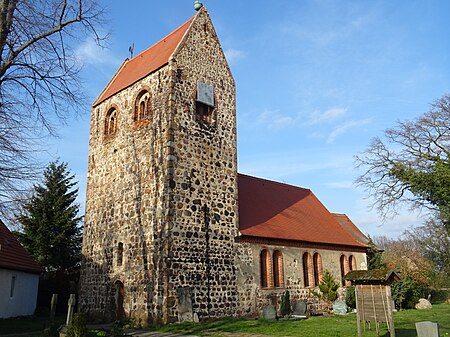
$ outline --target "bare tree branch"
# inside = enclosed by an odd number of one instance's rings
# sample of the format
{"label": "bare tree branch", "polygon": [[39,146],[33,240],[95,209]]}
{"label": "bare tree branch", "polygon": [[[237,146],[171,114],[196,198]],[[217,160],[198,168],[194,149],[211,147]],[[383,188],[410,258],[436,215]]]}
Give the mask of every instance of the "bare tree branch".
{"label": "bare tree branch", "polygon": [[434,211],[438,211],[441,217],[450,219],[450,95],[446,95],[434,103],[431,110],[419,118],[413,121],[398,122],[396,127],[385,130],[383,140],[379,138],[374,138],[365,151],[355,156],[356,166],[364,169],[364,173],[357,178],[356,184],[366,190],[373,202],[372,207],[376,208],[384,218],[397,214],[399,205],[406,204],[412,209],[424,209]]}
{"label": "bare tree branch", "polygon": [[99,44],[105,38],[96,30],[103,25],[104,10],[98,6],[95,0],[0,0],[0,217],[8,214],[9,207],[25,188],[25,182],[36,177],[36,171],[42,169],[33,159],[40,140],[48,133],[55,135],[55,124],[68,118],[72,114],[85,110],[87,106],[83,95],[79,77],[81,66],[75,55],[75,45],[87,36],[94,36]]}

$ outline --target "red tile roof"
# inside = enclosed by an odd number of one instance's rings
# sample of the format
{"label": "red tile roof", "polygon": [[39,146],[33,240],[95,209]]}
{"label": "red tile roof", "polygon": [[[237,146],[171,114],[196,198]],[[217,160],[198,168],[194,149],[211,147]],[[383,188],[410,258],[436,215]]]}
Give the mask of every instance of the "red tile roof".
{"label": "red tile roof", "polygon": [[266,238],[291,240],[307,242],[360,247],[365,247],[366,245],[357,241],[339,224],[335,218],[325,207],[310,190],[290,185],[239,174],[238,179],[239,219],[239,229],[242,235]]}
{"label": "red tile roof", "polygon": [[357,241],[364,244],[367,244],[369,240],[367,236],[359,230],[359,228],[350,220],[346,214],[339,214],[333,213],[333,215],[340,225]]}
{"label": "red tile roof", "polygon": [[16,238],[8,229],[0,219],[0,268],[25,271],[33,273],[41,273],[43,270],[39,265],[29,254],[21,245]]}
{"label": "red tile roof", "polygon": [[122,65],[108,84],[101,93],[92,106],[96,106],[108,98],[131,85],[167,64],[172,54],[181,41],[184,35],[190,26],[194,18],[193,16],[192,18],[158,42],[151,47],[129,60],[127,59]]}

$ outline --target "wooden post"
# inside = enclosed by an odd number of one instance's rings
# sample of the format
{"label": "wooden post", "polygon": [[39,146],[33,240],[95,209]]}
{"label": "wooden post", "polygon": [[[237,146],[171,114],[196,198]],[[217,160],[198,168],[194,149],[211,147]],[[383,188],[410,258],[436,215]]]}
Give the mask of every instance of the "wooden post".
{"label": "wooden post", "polygon": [[361,322],[362,318],[361,311],[363,310],[362,306],[359,306],[358,285],[355,288],[356,307],[357,311],[357,325],[358,337],[362,337],[362,331]]}
{"label": "wooden post", "polygon": [[70,297],[68,303],[68,310],[66,324],[68,326],[71,324],[73,316],[74,307],[76,302],[75,295],[76,294],[70,294]]}
{"label": "wooden post", "polygon": [[54,320],[55,315],[56,311],[56,307],[58,299],[58,294],[52,294],[51,304],[50,315],[50,321],[53,322]]}
{"label": "wooden post", "polygon": [[385,288],[386,294],[386,300],[388,313],[389,323],[389,327],[390,337],[395,337],[395,329],[393,317],[393,309],[391,306],[392,301],[391,290],[390,286],[386,286]]}

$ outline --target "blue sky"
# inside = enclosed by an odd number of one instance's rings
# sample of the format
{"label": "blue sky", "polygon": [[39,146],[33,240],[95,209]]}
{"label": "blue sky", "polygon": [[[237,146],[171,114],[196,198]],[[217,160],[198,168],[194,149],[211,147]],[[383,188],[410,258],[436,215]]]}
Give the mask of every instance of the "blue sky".
{"label": "blue sky", "polygon": [[[420,222],[412,212],[405,211],[393,219],[383,223],[376,213],[368,208],[370,202],[363,191],[356,188],[353,183],[360,172],[355,169],[354,155],[363,151],[373,137],[381,135],[383,130],[394,125],[397,120],[412,119],[427,111],[433,101],[450,91],[450,43],[449,1],[345,1],[341,0],[267,1],[232,1],[204,0],[228,60],[237,85],[238,167],[240,172],[311,189],[330,211],[347,214],[365,234],[397,236],[405,229]],[[89,102],[93,102],[127,55],[129,46],[134,43],[135,55],[153,44],[194,15],[192,1],[102,1],[109,8],[107,29],[112,34],[107,49],[98,48],[90,38],[80,42],[76,52],[85,65],[83,72],[84,86]],[[80,203],[84,204],[86,179],[89,124],[89,110],[60,130],[60,138],[49,140],[48,150],[41,160],[60,159],[67,162],[80,184]]]}

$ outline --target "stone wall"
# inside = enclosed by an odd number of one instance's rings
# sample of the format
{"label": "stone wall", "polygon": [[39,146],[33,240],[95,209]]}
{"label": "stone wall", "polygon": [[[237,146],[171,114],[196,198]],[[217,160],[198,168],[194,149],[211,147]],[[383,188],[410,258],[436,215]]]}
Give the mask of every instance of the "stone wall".
{"label": "stone wall", "polygon": [[[80,309],[93,317],[110,320],[124,315],[144,325],[149,321],[170,322],[186,319],[229,316],[233,314],[236,306],[236,285],[234,269],[234,239],[237,235],[237,202],[235,85],[219,42],[206,10],[202,10],[197,15],[180,46],[166,66],[111,97],[92,109],[91,120],[82,270],[80,284]],[[213,86],[215,102],[213,125],[201,123],[196,119],[195,100],[198,80]],[[133,107],[135,99],[144,87],[149,91],[152,108],[149,121],[136,124],[133,120]],[[105,118],[112,107],[117,111],[117,130],[105,136]],[[119,289],[123,284],[123,313],[117,311],[120,293]]]}
{"label": "stone wall", "polygon": [[[309,291],[315,287],[305,287],[305,282],[303,272],[303,254],[308,251],[312,257],[315,253],[319,253],[322,259],[322,263],[323,271],[328,270],[333,274],[337,282],[341,283],[340,259],[343,254],[348,258],[352,254],[356,259],[357,269],[365,268],[366,264],[366,256],[363,252],[334,249],[321,248],[295,247],[249,243],[241,242],[237,247],[236,259],[239,309],[237,313],[240,316],[245,316],[254,317],[259,316],[262,308],[267,305],[275,305],[278,310],[282,294],[288,289],[290,293],[291,301],[302,300],[308,303],[309,309],[316,311],[321,309],[321,303]],[[284,275],[284,286],[279,288],[261,288],[260,254],[263,249],[267,249],[271,255],[277,250],[281,252],[283,257]]]}
{"label": "stone wall", "polygon": [[[85,220],[83,246],[83,262],[80,291],[81,296],[80,305],[82,310],[93,316],[108,319],[115,319],[116,303],[116,281],[123,282],[125,291],[124,311],[138,321],[147,321],[157,309],[154,298],[161,297],[161,278],[155,267],[159,262],[160,234],[165,222],[166,211],[163,206],[166,192],[164,163],[167,150],[165,139],[168,133],[167,103],[169,95],[169,79],[167,66],[103,102],[92,109],[91,118]],[[132,118],[133,100],[143,87],[151,91],[152,118],[147,123],[135,124]],[[110,107],[115,107],[118,113],[117,130],[113,136],[104,137],[104,123],[106,114]],[[117,262],[118,242],[123,243],[123,261],[120,267]]]}
{"label": "stone wall", "polygon": [[[175,321],[180,316],[177,290],[189,288],[191,292],[193,314],[201,319],[234,315],[237,303],[234,264],[234,240],[237,235],[237,176],[235,84],[216,34],[206,11],[201,11],[192,23],[191,30],[179,51],[169,65],[173,75],[174,96],[171,102],[171,115],[173,119],[173,173],[174,185],[171,206],[173,216],[169,228],[171,233],[170,246],[169,283],[171,287],[168,292],[169,304],[169,321]],[[197,80],[212,86],[214,91],[214,108],[211,123],[204,123],[196,119]]]}

